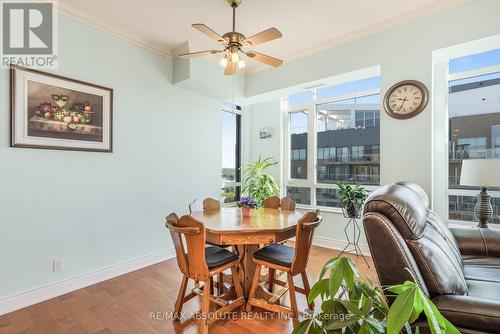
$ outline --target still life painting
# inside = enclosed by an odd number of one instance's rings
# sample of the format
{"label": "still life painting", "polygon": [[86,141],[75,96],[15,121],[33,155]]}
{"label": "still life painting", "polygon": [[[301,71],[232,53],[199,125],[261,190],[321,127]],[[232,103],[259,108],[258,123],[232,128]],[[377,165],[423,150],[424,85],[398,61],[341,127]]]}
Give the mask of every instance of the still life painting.
{"label": "still life painting", "polygon": [[104,87],[42,72],[15,67],[11,71],[11,111],[12,115],[11,138],[11,146],[21,147],[112,152],[112,90]]}

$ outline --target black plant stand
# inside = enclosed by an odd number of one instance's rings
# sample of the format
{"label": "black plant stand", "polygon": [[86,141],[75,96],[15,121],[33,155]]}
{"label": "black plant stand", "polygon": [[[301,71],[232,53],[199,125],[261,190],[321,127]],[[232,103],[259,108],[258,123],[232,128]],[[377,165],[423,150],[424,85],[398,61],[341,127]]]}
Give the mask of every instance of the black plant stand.
{"label": "black plant stand", "polygon": [[[344,253],[354,254],[357,257],[361,256],[369,268],[370,266],[362,252],[359,246],[359,241],[361,233],[361,230],[359,226],[358,221],[361,217],[361,213],[357,211],[354,216],[349,215],[344,207],[342,207],[344,218],[350,219],[349,220],[344,229],[344,232],[347,240],[347,244],[338,256],[339,257]],[[348,231],[350,225],[354,226],[353,227],[353,239],[350,238]]]}

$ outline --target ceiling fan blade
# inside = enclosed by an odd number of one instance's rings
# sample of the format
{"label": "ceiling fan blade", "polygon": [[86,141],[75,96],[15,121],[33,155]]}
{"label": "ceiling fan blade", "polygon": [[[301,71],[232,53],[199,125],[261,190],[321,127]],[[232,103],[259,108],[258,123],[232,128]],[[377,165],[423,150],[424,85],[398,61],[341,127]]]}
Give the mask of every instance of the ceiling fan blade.
{"label": "ceiling fan blade", "polygon": [[245,42],[246,43],[253,46],[257,45],[276,39],[281,38],[282,36],[281,32],[277,29],[273,27],[252,36],[246,39]]}
{"label": "ceiling fan blade", "polygon": [[204,24],[198,23],[196,24],[192,24],[192,27],[196,29],[210,38],[218,42],[224,42],[224,38],[221,36],[216,32]]}
{"label": "ceiling fan blade", "polygon": [[224,75],[234,75],[236,72],[236,64],[231,61],[229,61],[226,66],[225,68]]}
{"label": "ceiling fan blade", "polygon": [[180,58],[185,58],[197,56],[202,56],[210,54],[214,54],[222,52],[223,51],[219,50],[211,49],[213,50],[208,50],[195,52],[189,53],[184,53],[179,55]]}
{"label": "ceiling fan blade", "polygon": [[260,53],[252,51],[248,51],[250,52],[246,52],[246,55],[251,58],[263,63],[269,65],[273,67],[278,67],[283,64],[283,60],[279,59]]}

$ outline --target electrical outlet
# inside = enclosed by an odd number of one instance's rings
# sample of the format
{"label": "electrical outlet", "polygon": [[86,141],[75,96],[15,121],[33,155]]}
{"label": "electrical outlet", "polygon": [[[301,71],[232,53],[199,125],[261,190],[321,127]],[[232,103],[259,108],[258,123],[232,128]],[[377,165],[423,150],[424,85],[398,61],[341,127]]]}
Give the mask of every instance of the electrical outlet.
{"label": "electrical outlet", "polygon": [[64,270],[64,259],[62,258],[57,258],[53,260],[53,271],[54,273],[61,272]]}

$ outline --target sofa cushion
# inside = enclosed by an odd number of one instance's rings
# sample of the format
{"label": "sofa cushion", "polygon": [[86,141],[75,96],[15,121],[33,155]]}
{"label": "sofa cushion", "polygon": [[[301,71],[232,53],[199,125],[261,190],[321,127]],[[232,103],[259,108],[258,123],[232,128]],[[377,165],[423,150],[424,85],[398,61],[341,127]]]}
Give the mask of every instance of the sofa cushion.
{"label": "sofa cushion", "polygon": [[[483,281],[473,280],[467,280],[467,283],[469,292],[469,296],[478,298],[487,299],[497,300],[500,304],[500,283],[494,282]],[[500,314],[500,310],[499,311]]]}
{"label": "sofa cushion", "polygon": [[461,259],[458,259],[453,253],[452,246],[448,243],[443,235],[429,225],[425,230],[421,238],[417,240],[406,240],[407,244],[415,260],[426,283],[431,297],[447,294],[459,294],[463,295],[467,294],[467,285],[463,271]]}
{"label": "sofa cushion", "polygon": [[486,281],[500,283],[500,257],[486,256],[479,256],[467,255],[463,257],[464,267],[464,275],[467,280]]}
{"label": "sofa cushion", "polygon": [[364,212],[375,212],[380,213],[389,218],[398,231],[404,239],[419,239],[422,235],[427,223],[427,205],[416,192],[405,185],[392,184],[381,187],[370,194],[365,205]]}
{"label": "sofa cushion", "polygon": [[430,204],[429,198],[427,194],[424,189],[417,184],[407,181],[401,181],[395,183],[397,184],[408,188],[417,194],[422,201],[424,202],[425,206],[429,207],[429,202]]}
{"label": "sofa cushion", "polygon": [[428,226],[432,228],[438,232],[443,238],[448,245],[451,251],[450,255],[454,256],[455,260],[460,263],[463,269],[463,262],[461,253],[457,242],[455,238],[447,226],[443,222],[438,215],[433,212],[430,208],[428,211],[427,218]]}
{"label": "sofa cushion", "polygon": [[[467,329],[471,329],[473,333],[498,333],[500,326],[500,300],[486,299],[471,296],[449,295],[437,296],[432,300],[443,316],[457,327]],[[464,330],[463,333],[472,332]]]}

